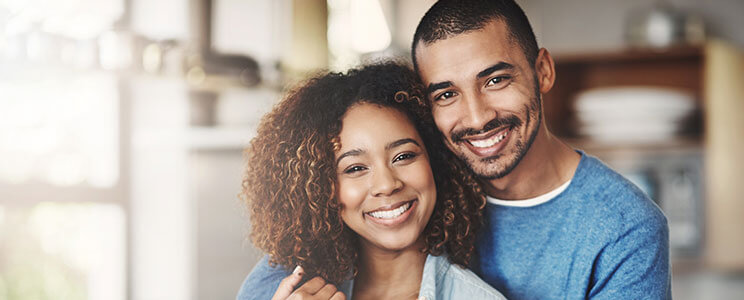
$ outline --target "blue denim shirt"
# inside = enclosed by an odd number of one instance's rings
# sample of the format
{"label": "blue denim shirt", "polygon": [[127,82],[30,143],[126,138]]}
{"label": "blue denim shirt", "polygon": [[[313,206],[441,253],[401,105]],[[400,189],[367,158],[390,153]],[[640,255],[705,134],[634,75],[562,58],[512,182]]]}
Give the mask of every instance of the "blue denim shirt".
{"label": "blue denim shirt", "polygon": [[[421,285],[419,291],[419,299],[426,300],[471,299],[506,299],[503,295],[482,280],[470,270],[451,264],[445,256],[438,256],[428,255],[424,267]],[[270,299],[277,287],[271,290],[272,294],[259,295],[252,291],[241,289],[237,298],[238,300],[259,299]],[[344,293],[349,300],[353,298],[353,279],[340,285],[338,289]],[[258,264],[256,268],[261,268],[263,264]],[[243,287],[249,286],[245,283]],[[271,280],[277,282],[281,280]]]}
{"label": "blue denim shirt", "polygon": [[[425,264],[418,299],[423,300],[476,299],[506,299],[502,294],[479,278],[476,274],[471,271],[460,266],[451,264],[445,256],[438,256],[428,255]],[[352,299],[353,280],[343,283],[339,288],[347,297],[347,299]]]}

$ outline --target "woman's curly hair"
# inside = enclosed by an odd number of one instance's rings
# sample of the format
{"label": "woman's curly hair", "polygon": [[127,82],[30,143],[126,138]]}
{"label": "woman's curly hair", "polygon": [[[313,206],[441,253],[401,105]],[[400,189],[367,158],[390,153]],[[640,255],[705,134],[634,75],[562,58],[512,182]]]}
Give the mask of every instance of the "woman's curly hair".
{"label": "woman's curly hair", "polygon": [[340,214],[340,204],[336,197],[336,172],[334,143],[341,130],[343,116],[350,107],[359,103],[369,103],[397,109],[407,115],[421,135],[428,153],[437,189],[437,198],[434,211],[424,231],[425,253],[440,255],[446,252],[453,263],[467,266],[474,252],[476,233],[482,223],[482,210],[485,205],[485,199],[479,186],[467,169],[446,147],[434,123],[418,77],[408,66],[393,62],[382,62],[350,70],[346,73],[326,73],[310,79],[291,92],[261,120],[256,136],[246,150],[247,164],[241,195],[248,207],[252,228],[251,237],[254,244],[269,254],[271,263],[280,265],[288,270],[300,264],[308,274],[320,276],[331,282],[338,284],[354,275],[359,252],[356,234],[343,223]]}

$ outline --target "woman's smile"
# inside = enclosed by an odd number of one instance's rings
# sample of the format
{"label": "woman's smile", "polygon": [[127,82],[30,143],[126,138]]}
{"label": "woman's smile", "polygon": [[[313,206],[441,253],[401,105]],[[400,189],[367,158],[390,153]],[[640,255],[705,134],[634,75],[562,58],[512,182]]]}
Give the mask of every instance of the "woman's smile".
{"label": "woman's smile", "polygon": [[416,199],[412,200],[399,202],[393,205],[388,205],[370,212],[365,213],[365,216],[372,222],[386,226],[395,226],[404,223],[415,209],[416,207]]}

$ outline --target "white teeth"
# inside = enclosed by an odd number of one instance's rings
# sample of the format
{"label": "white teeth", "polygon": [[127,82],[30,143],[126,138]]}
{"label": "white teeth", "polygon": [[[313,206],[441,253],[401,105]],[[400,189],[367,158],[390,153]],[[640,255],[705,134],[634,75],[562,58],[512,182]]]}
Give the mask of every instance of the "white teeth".
{"label": "white teeth", "polygon": [[411,207],[411,203],[409,202],[395,209],[386,211],[378,211],[370,212],[369,214],[374,217],[380,219],[390,219],[395,218],[401,215]]}
{"label": "white teeth", "polygon": [[505,138],[505,137],[507,133],[506,130],[503,134],[495,135],[487,139],[481,140],[467,140],[474,146],[480,148],[485,148],[490,147],[496,144]]}

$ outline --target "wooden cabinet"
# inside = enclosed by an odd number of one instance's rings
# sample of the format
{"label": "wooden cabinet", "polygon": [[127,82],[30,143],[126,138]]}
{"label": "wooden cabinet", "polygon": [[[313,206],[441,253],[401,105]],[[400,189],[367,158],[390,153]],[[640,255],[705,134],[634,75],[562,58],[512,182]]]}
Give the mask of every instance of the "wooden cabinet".
{"label": "wooden cabinet", "polygon": [[[575,147],[604,159],[622,156],[625,163],[638,165],[653,162],[642,157],[664,157],[682,152],[699,154],[701,165],[701,176],[700,205],[697,209],[701,220],[699,228],[702,234],[698,251],[684,259],[702,263],[706,266],[721,270],[744,270],[744,140],[744,119],[740,115],[744,113],[744,53],[732,46],[720,41],[711,41],[700,47],[689,47],[663,50],[629,50],[621,52],[562,55],[555,56],[557,77],[554,87],[545,97],[543,102],[547,124],[553,133],[563,138]],[[699,108],[698,117],[690,119],[688,133],[678,138],[657,143],[629,144],[598,142],[577,135],[573,106],[576,95],[580,92],[589,89],[614,86],[641,86],[664,87],[689,90],[694,94]]]}

